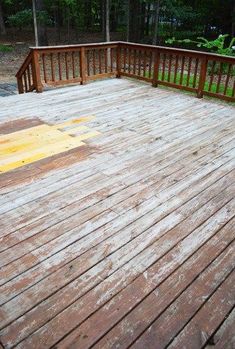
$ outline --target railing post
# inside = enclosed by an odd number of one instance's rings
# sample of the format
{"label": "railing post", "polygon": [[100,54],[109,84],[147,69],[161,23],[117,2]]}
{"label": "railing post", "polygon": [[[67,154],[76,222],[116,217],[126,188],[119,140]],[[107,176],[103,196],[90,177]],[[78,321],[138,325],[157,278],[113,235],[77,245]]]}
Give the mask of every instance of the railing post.
{"label": "railing post", "polygon": [[160,52],[157,50],[155,50],[154,53],[154,67],[152,83],[153,87],[157,87],[158,85],[159,66],[160,62]]}
{"label": "railing post", "polygon": [[120,78],[121,76],[121,44],[119,44],[117,45],[116,58],[116,68],[117,72],[116,74],[116,78]]}
{"label": "railing post", "polygon": [[199,84],[197,92],[197,97],[199,98],[203,98],[203,92],[205,84],[207,71],[207,58],[205,57],[203,57],[201,63],[200,75],[199,80]]}
{"label": "railing post", "polygon": [[17,81],[18,89],[19,94],[23,94],[24,93],[24,89],[23,84],[22,77],[17,77]]}
{"label": "railing post", "polygon": [[82,85],[86,83],[86,71],[85,54],[85,48],[83,47],[81,47],[80,54],[80,70],[81,82],[80,84]]}
{"label": "railing post", "polygon": [[37,50],[33,49],[32,52],[32,66],[33,80],[34,86],[36,90],[36,92],[41,93],[43,90],[43,88],[41,80],[40,66],[39,61],[39,54]]}

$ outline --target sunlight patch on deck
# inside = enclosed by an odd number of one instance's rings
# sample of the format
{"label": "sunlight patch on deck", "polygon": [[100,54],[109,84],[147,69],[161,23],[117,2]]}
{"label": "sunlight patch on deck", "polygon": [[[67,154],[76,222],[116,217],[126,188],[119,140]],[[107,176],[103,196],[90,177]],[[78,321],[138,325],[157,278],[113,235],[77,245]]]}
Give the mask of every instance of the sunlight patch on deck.
{"label": "sunlight patch on deck", "polygon": [[32,163],[67,151],[85,145],[84,140],[100,135],[100,132],[93,130],[88,127],[83,125],[77,126],[78,124],[92,120],[95,116],[90,116],[68,121],[61,124],[51,125],[44,124],[0,136],[0,174]]}

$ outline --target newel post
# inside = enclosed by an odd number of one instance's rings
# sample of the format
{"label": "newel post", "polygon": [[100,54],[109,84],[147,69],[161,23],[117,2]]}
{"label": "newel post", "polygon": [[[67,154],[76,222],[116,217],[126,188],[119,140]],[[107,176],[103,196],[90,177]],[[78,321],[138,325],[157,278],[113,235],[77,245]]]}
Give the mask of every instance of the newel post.
{"label": "newel post", "polygon": [[19,94],[23,94],[24,93],[24,89],[23,84],[22,77],[16,76],[17,78],[17,82],[18,90]]}
{"label": "newel post", "polygon": [[158,85],[159,70],[160,60],[160,51],[159,53],[158,49],[155,49],[153,53],[154,57],[154,67],[152,83],[153,87],[157,87]]}
{"label": "newel post", "polygon": [[207,62],[208,62],[206,57],[203,57],[201,63],[200,75],[199,80],[199,84],[197,92],[197,96],[198,98],[202,98],[203,96],[203,92],[205,84],[207,71]]}
{"label": "newel post", "polygon": [[39,59],[39,53],[37,50],[33,49],[32,52],[32,66],[33,80],[34,86],[37,92],[39,93],[43,91],[43,86],[41,80],[40,66]]}
{"label": "newel post", "polygon": [[80,54],[80,71],[81,83],[80,81],[81,85],[82,85],[86,83],[86,69],[85,52],[85,48],[83,47],[81,47]]}

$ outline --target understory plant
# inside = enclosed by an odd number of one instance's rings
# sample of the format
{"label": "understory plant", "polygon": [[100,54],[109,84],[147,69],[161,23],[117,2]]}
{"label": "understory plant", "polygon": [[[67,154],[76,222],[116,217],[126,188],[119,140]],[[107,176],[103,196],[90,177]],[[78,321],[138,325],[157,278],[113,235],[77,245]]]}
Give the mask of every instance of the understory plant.
{"label": "understory plant", "polygon": [[[231,39],[230,43],[226,47],[226,38],[230,37],[229,36],[228,34],[223,34],[225,35],[219,35],[217,39],[213,40],[207,40],[207,39],[203,37],[199,37],[198,36],[196,40],[186,39],[180,40],[176,40],[175,37],[169,39],[165,41],[168,44],[180,43],[187,44],[191,43],[195,44],[199,48],[205,48],[210,50],[208,51],[218,54],[228,56],[234,56],[235,54],[235,37]],[[218,63],[214,66],[213,73],[218,74],[222,68],[222,72],[223,73],[227,73],[228,69],[228,65],[227,63],[223,63],[221,68],[220,63]],[[208,67],[208,74],[212,74],[212,62],[209,62]],[[235,72],[233,68],[233,70],[230,74],[235,75]]]}

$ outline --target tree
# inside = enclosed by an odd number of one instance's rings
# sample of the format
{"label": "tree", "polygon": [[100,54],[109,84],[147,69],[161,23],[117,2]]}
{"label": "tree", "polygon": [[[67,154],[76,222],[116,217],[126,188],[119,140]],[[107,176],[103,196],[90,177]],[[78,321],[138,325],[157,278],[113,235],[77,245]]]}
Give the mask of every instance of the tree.
{"label": "tree", "polygon": [[38,46],[39,44],[38,37],[38,33],[37,20],[36,5],[35,0],[32,0],[33,12],[34,29],[35,37],[35,46]]}
{"label": "tree", "polygon": [[160,0],[155,0],[154,9],[154,28],[153,39],[152,44],[155,45],[157,44],[158,38],[158,33],[159,21],[160,5]]}
{"label": "tree", "polygon": [[[47,30],[46,21],[44,16],[42,15],[38,16],[37,24],[38,40],[38,45],[41,46],[46,46],[48,45]],[[42,0],[35,0],[36,2],[36,9],[37,13],[41,13],[42,14],[45,12],[44,1]]]}
{"label": "tree", "polygon": [[4,36],[6,35],[6,29],[4,19],[2,5],[2,0],[0,0],[0,34]]}
{"label": "tree", "polygon": [[129,3],[129,40],[132,42],[139,42],[141,38],[143,33],[143,29],[142,25],[143,23],[141,19],[142,19],[142,2],[139,0],[130,0]]}
{"label": "tree", "polygon": [[103,0],[102,12],[103,14],[103,29],[104,41],[109,42],[110,40],[110,1],[108,0]]}

